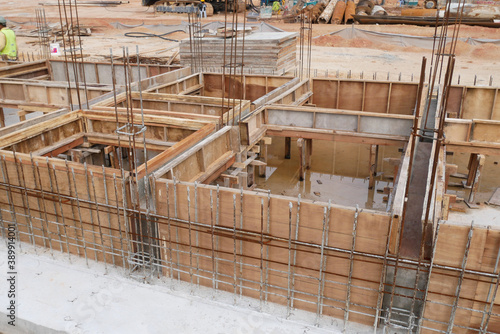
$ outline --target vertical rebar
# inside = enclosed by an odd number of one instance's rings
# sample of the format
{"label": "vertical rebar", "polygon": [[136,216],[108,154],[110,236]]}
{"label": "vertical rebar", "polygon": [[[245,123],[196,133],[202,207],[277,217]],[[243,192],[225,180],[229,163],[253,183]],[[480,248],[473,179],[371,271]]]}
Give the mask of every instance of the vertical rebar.
{"label": "vertical rebar", "polygon": [[[46,213],[42,209],[41,201],[40,196],[36,196],[37,200],[38,213],[39,217],[42,234],[43,244],[46,249],[47,247],[47,241],[49,240],[46,234],[46,230],[44,227],[44,220],[46,223],[46,219],[45,221],[42,216],[42,212]],[[30,159],[33,176],[33,179],[34,185],[33,187],[36,192],[37,184],[37,180],[35,171],[35,167],[32,155],[32,153],[30,153]],[[52,255],[52,249],[50,244],[51,253]]]}
{"label": "vertical rebar", "polygon": [[215,250],[215,233],[214,218],[213,197],[213,193],[211,188],[209,193],[210,199],[210,213],[211,235],[211,250],[212,272],[212,288],[214,293],[215,293],[216,285],[215,279],[216,275],[216,271]]}
{"label": "vertical rebar", "polygon": [[[96,208],[96,213],[98,226],[99,236],[101,240],[101,244],[103,256],[103,258],[105,270],[107,273],[107,263],[105,247],[104,241],[104,237],[102,231],[102,226],[100,218],[100,211],[99,204],[97,198],[94,180],[93,170],[90,170],[90,177],[92,185],[94,200]],[[97,245],[94,246],[97,248]],[[105,175],[102,176],[105,177]],[[90,196],[89,199],[90,201]]]}
{"label": "vertical rebar", "polygon": [[[87,267],[89,265],[88,263],[87,248],[85,235],[83,225],[82,216],[79,197],[78,194],[78,189],[76,181],[75,173],[74,168],[71,168],[72,177],[75,191],[75,195],[78,212],[78,215],[80,224],[80,228],[84,250],[84,253]],[[95,254],[95,249],[94,252]]]}
{"label": "vertical rebar", "polygon": [[[59,217],[57,211],[56,203],[55,201],[51,201],[53,205],[54,214],[56,227],[57,229],[57,234],[59,241],[60,251],[63,252],[63,245],[61,233],[60,228]],[[50,158],[46,157],[46,165],[50,187],[50,193],[53,194],[55,193],[51,172],[51,169],[49,163],[49,159]]]}
{"label": "vertical rebar", "polygon": [[[95,237],[95,226],[91,208],[88,208],[89,212],[90,219],[90,223],[92,227],[92,233],[91,231],[92,237],[93,237],[92,242],[94,253],[95,261],[97,262],[98,261],[97,252],[97,245]],[[91,198],[90,185],[88,174],[87,164],[88,163],[84,162],[84,167],[85,181],[87,194],[87,198],[89,202],[92,202]],[[76,187],[76,182],[75,185]]]}
{"label": "vertical rebar", "polygon": [[[295,274],[295,270],[297,255],[297,247],[298,246],[294,245],[293,257],[292,276],[292,284],[291,305],[292,310],[293,308],[294,300]],[[300,216],[300,210],[301,196],[299,193],[297,201],[297,209],[296,218],[295,231],[294,240],[297,241],[298,239],[299,234]]]}
{"label": "vertical rebar", "polygon": [[187,206],[188,226],[188,232],[189,252],[189,272],[191,287],[191,292],[193,292],[192,288],[193,280],[193,274],[192,267],[193,269],[192,260],[192,232],[191,211],[191,203],[190,192],[190,188],[191,187],[187,186]]}
{"label": "vertical rebar", "polygon": [[287,318],[290,316],[291,312],[291,278],[292,274],[291,269],[292,255],[291,251],[292,235],[292,212],[293,206],[291,202],[289,202],[289,206],[288,229],[288,254],[287,283]]}
{"label": "vertical rebar", "polygon": [[116,175],[117,174],[113,173],[113,184],[115,196],[116,208],[116,216],[118,227],[119,232],[120,246],[122,257],[122,264],[124,269],[126,265],[125,259],[126,261],[126,258],[124,248],[123,235],[121,222],[120,217],[120,211],[118,193],[118,187],[117,182]]}
{"label": "vertical rebar", "polygon": [[[52,164],[52,168],[54,175],[54,180],[56,188],[61,216],[64,234],[65,234],[66,248],[67,248],[68,258],[71,264],[71,260],[69,246],[69,234],[68,236],[65,220],[65,215],[63,209],[61,197],[61,193],[59,189],[58,181],[57,180],[56,169],[54,164]],[[49,172],[49,176],[50,174],[50,167],[48,164],[48,157],[47,159],[47,165]]]}
{"label": "vertical rebar", "polygon": [[173,267],[172,246],[172,234],[171,225],[170,204],[170,196],[169,183],[167,182],[165,186],[166,186],[167,206],[167,215],[168,221],[167,219],[168,229],[168,260],[169,264],[170,274],[171,283],[173,284],[174,280],[173,273]]}
{"label": "vertical rebar", "polygon": [[110,243],[112,255],[112,262],[114,267],[116,267],[115,258],[115,252],[113,238],[112,232],[111,217],[111,211],[110,213],[108,194],[106,178],[106,174],[104,165],[102,165],[103,184],[103,188],[105,200],[108,222],[109,233]]}
{"label": "vertical rebar", "polygon": [[323,214],[322,235],[321,239],[320,258],[319,274],[318,281],[318,287],[316,315],[315,322],[316,326],[320,325],[319,324],[320,314],[321,308],[322,296],[323,290],[322,292],[323,274],[324,253],[324,249],[326,240],[326,229],[328,224],[327,221],[328,218],[327,213],[327,209],[328,208],[324,207]]}
{"label": "vertical rebar", "polygon": [[447,331],[448,333],[452,333],[454,325],[455,317],[458,304],[460,297],[461,288],[465,273],[465,270],[467,263],[469,252],[471,241],[473,234],[474,225],[474,221],[472,221],[469,231],[468,236],[467,242],[465,248],[461,266],[461,270],[457,284],[455,295],[455,299],[452,308]]}
{"label": "vertical rebar", "polygon": [[233,194],[233,234],[232,232],[233,240],[233,288],[234,300],[234,304],[236,304],[236,299],[237,293],[236,295],[237,287],[237,274],[236,265],[237,261],[236,254],[236,196],[237,195]]}
{"label": "vertical rebar", "polygon": [[381,310],[384,292],[384,286],[385,278],[387,270],[387,261],[389,253],[390,246],[391,234],[393,223],[394,217],[392,214],[391,216],[387,233],[386,246],[385,254],[383,260],[379,286],[378,291],[378,296],[377,301],[376,312],[374,321],[373,325],[374,329],[374,334],[376,334]]}
{"label": "vertical rebar", "polygon": [[348,278],[346,298],[344,316],[343,332],[346,331],[350,308],[351,300],[350,302],[351,292],[352,276],[353,272],[354,260],[354,253],[356,245],[356,236],[357,232],[358,218],[360,210],[358,205],[356,205],[356,210],[354,216],[352,235],[352,239],[351,250],[349,254],[349,261],[350,261]]}
{"label": "vertical rebar", "polygon": [[[19,182],[22,189],[21,192],[22,194],[23,206],[25,213],[27,225],[29,239],[30,239],[36,253],[36,246],[33,229],[32,218],[29,202],[29,198],[27,193],[27,189],[22,160],[20,158],[18,164],[15,150],[13,150],[13,155]],[[22,180],[22,186],[21,184]],[[20,168],[20,173],[19,171]]]}
{"label": "vertical rebar", "polygon": [[417,334],[421,334],[423,321],[425,315],[425,311],[427,303],[430,284],[432,274],[434,266],[434,263],[436,252],[438,242],[439,232],[441,224],[441,220],[438,220],[434,237],[434,243],[432,251],[431,259],[429,268],[428,275],[425,292],[423,298],[423,304],[421,312],[421,316],[419,320],[419,324],[417,328]]}

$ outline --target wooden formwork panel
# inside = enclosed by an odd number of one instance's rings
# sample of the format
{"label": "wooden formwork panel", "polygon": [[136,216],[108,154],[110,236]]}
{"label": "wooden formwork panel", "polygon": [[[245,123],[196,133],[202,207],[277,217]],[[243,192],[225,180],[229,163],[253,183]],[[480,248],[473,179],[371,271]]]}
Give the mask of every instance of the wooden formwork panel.
{"label": "wooden formwork panel", "polygon": [[14,147],[17,152],[24,153],[29,153],[50,145],[58,141],[83,131],[83,123],[81,118],[77,112],[71,112],[60,117],[55,120],[51,120],[39,123],[38,124],[27,129],[23,129],[13,132],[2,137],[1,148]]}
{"label": "wooden formwork panel", "polygon": [[391,82],[381,81],[369,81],[346,79],[324,79],[312,78],[313,103],[318,107],[349,110],[406,115],[413,115],[417,101],[418,95],[418,83]]}
{"label": "wooden formwork panel", "polygon": [[225,127],[216,133],[209,135],[200,142],[187,149],[184,153],[168,163],[155,172],[155,177],[160,178],[175,179],[181,181],[195,182],[208,184],[214,181],[219,175],[230,167],[235,162],[235,154],[232,149],[231,140],[231,127]]}
{"label": "wooden formwork panel", "polygon": [[129,237],[126,232],[128,227],[122,211],[127,195],[123,193],[124,186],[118,170],[108,169],[103,173],[102,167],[88,166],[85,170],[81,164],[36,156],[30,159],[29,155],[18,153],[14,159],[14,153],[3,151],[0,161],[0,202],[3,218],[1,223],[3,228],[7,228],[8,221],[12,221],[16,224],[21,241],[76,255],[122,265],[123,251],[128,252],[127,241]]}
{"label": "wooden formwork panel", "polygon": [[49,71],[46,59],[41,61],[37,61],[25,63],[21,63],[10,66],[0,68],[0,78],[30,79],[43,79],[41,80],[49,79]]}
{"label": "wooden formwork panel", "polygon": [[[59,82],[49,82],[43,83],[37,82],[21,81],[15,82],[2,80],[0,83],[0,105],[16,106],[17,105],[38,105],[42,107],[52,107],[50,106],[67,107],[72,103],[77,105],[79,100],[82,104],[112,91],[111,86],[91,87],[86,87],[80,86],[78,89],[73,86],[69,87],[67,83]],[[69,94],[71,97],[71,102],[69,99]]]}
{"label": "wooden formwork panel", "polygon": [[[499,249],[500,231],[476,226],[473,230],[469,248],[467,246],[470,226],[442,223],[438,235],[438,241],[435,247],[434,264],[459,269],[455,270],[437,268],[432,271],[428,284],[428,294],[424,314],[423,333],[431,333],[437,331],[446,331],[453,319],[453,333],[469,333],[473,330],[484,328],[487,315],[492,305],[492,313],[488,325],[488,332],[500,332],[500,295],[494,294],[498,271],[495,267]],[[479,274],[465,273],[461,279],[461,270],[467,248],[468,250],[465,269],[492,274],[493,277],[489,278]]]}
{"label": "wooden formwork panel", "polygon": [[246,100],[253,101],[279,87],[292,79],[288,77],[251,75],[237,76],[233,80],[227,76],[223,82],[223,74],[203,73],[204,96],[222,97],[224,92],[225,98],[241,98]]}
{"label": "wooden formwork panel", "polygon": [[[175,183],[157,179],[155,185],[157,214],[166,217],[158,220],[159,237],[166,246],[170,242],[174,254],[163,253],[164,275],[170,275],[170,265],[175,268],[184,268],[185,273],[175,272],[174,276],[187,281],[192,280],[194,275],[201,275],[200,283],[212,287],[214,275],[219,281],[217,288],[247,295],[258,299],[264,294],[269,301],[287,305],[293,292],[293,307],[316,312],[318,300],[318,291],[322,291],[319,297],[324,305],[323,313],[339,317],[343,316],[349,288],[351,306],[349,320],[372,325],[379,295],[378,291],[383,261],[360,255],[354,255],[350,276],[351,263],[349,253],[353,244],[353,229],[355,209],[332,206],[327,216],[326,205],[305,201],[300,203],[299,221],[297,222],[298,200],[275,196],[261,195],[251,192],[224,188],[217,192],[215,187],[185,183]],[[381,255],[385,254],[390,216],[382,213],[361,210],[357,219],[355,251]],[[329,221],[328,245],[345,251],[325,250],[323,275],[324,287],[320,287],[321,247],[323,235],[323,221]],[[261,283],[261,276],[266,276],[264,287]],[[183,254],[177,253],[177,244]],[[177,222],[176,217],[187,222]],[[361,311],[361,315],[351,311]],[[288,292],[291,283],[294,287]],[[269,213],[269,225],[266,219]],[[349,275],[352,281],[348,285]]]}
{"label": "wooden formwork panel", "polygon": [[444,125],[445,141],[450,151],[459,151],[496,155],[500,154],[500,138],[499,134],[500,128],[500,121],[492,120],[458,119],[447,118]]}
{"label": "wooden formwork panel", "polygon": [[[136,110],[141,110],[164,111],[183,118],[192,118],[196,115],[202,115],[218,117],[212,120],[226,122],[241,113],[245,113],[250,111],[250,101],[241,101],[235,102],[228,99],[222,100],[218,98],[203,96],[177,95],[171,94],[149,93],[142,93],[133,92],[131,95],[131,107]],[[124,92],[115,98],[113,97],[100,102],[91,107],[95,110],[102,110],[111,111],[110,107],[116,106],[120,109],[127,107],[127,96]]]}
{"label": "wooden formwork panel", "polygon": [[455,86],[451,86],[449,90],[449,96],[447,101],[446,110],[448,117],[453,118],[491,120],[500,120],[500,102],[499,89],[495,87],[481,87]]}
{"label": "wooden formwork panel", "polygon": [[[64,61],[56,60],[50,60],[52,79],[56,81],[66,81],[68,76],[70,81],[75,81],[75,69],[81,82],[86,82],[89,84],[106,84],[111,85],[113,82],[113,69],[110,62],[70,62],[66,64]],[[131,64],[130,67],[130,81],[135,82],[139,80],[139,67],[141,80],[169,72],[179,69],[179,66],[166,66],[150,64],[145,64],[137,65]],[[121,63],[114,63],[114,70],[117,85],[125,85],[125,73],[128,69]]]}
{"label": "wooden formwork panel", "polygon": [[201,79],[202,75],[200,73],[196,73],[186,77],[150,88],[145,92],[168,94],[190,94],[198,91],[202,88],[202,84]]}

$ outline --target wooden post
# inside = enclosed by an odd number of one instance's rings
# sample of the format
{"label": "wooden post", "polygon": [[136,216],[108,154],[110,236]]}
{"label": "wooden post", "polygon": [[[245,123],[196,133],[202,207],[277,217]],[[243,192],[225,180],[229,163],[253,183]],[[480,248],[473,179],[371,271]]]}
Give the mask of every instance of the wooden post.
{"label": "wooden post", "polygon": [[378,145],[371,145],[370,149],[369,168],[369,189],[373,189],[373,188],[375,184],[375,179],[377,171],[378,150]]}
{"label": "wooden post", "polygon": [[240,172],[238,175],[238,182],[241,187],[243,187],[243,189],[248,189],[248,173],[246,172]]}
{"label": "wooden post", "polygon": [[443,199],[442,218],[444,220],[448,220],[451,204],[456,203],[456,195],[444,194]]}
{"label": "wooden post", "polygon": [[302,181],[304,180],[306,163],[305,151],[306,147],[305,143],[303,138],[299,138],[297,141],[297,145],[299,149],[299,180]]}
{"label": "wooden post", "polygon": [[[260,160],[267,163],[268,159],[267,157],[268,153],[268,148],[266,142],[265,144],[265,140],[261,140],[260,143],[261,148],[260,155]],[[259,177],[266,177],[266,166],[259,166],[258,169]]]}
{"label": "wooden post", "polygon": [[291,142],[291,137],[285,137],[285,159],[290,159]]}
{"label": "wooden post", "polygon": [[394,182],[397,178],[399,170],[399,166],[401,162],[401,159],[397,158],[384,158],[384,161],[390,162],[388,163],[393,166],[394,172],[393,171]]}
{"label": "wooden post", "polygon": [[480,175],[485,162],[485,155],[480,154],[478,155],[477,156],[477,162],[472,185],[471,190],[468,201],[470,204],[474,203],[474,199],[479,186]]}
{"label": "wooden post", "polygon": [[472,186],[478,166],[479,159],[478,158],[478,154],[474,153],[472,153],[469,160],[468,167],[469,171],[467,179],[465,186],[467,188]]}
{"label": "wooden post", "polygon": [[375,191],[375,189],[371,188],[369,188],[367,195],[367,200],[365,204],[365,207],[368,209],[372,209],[373,207]]}
{"label": "wooden post", "polygon": [[4,111],[3,107],[0,107],[0,127],[5,127],[5,118]]}
{"label": "wooden post", "polygon": [[254,185],[255,181],[255,168],[253,165],[249,165],[247,168],[248,177],[247,178],[247,187],[251,187]]}
{"label": "wooden post", "polygon": [[452,174],[456,174],[458,170],[458,165],[454,164],[446,164],[445,171],[445,194],[448,187],[450,177]]}
{"label": "wooden post", "polygon": [[27,112],[22,110],[18,111],[18,116],[20,120],[20,122],[22,122],[26,120],[26,116]]}
{"label": "wooden post", "polygon": [[305,145],[306,143],[305,152],[306,168],[309,169],[311,168],[312,146],[312,139],[305,139]]}
{"label": "wooden post", "polygon": [[104,148],[104,153],[109,155],[110,166],[113,168],[118,169],[119,167],[118,155],[117,155],[115,146],[108,146]]}

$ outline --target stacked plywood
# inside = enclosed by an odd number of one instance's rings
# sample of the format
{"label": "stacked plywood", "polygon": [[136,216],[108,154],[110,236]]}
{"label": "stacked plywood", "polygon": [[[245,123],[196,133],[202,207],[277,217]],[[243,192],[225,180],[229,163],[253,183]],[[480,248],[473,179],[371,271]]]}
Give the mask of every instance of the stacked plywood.
{"label": "stacked plywood", "polygon": [[[230,64],[230,59],[231,49],[234,49],[236,44],[236,60],[234,60],[234,51],[232,63],[239,64],[243,62],[245,72],[268,73],[278,72],[289,69],[295,66],[296,58],[297,33],[283,32],[256,32],[246,35],[244,41],[242,37],[233,38],[205,37],[201,39],[202,51],[201,50],[203,67],[220,69],[225,64]],[[184,66],[190,66],[193,62],[193,56],[198,58],[200,53],[192,53],[190,45],[189,39],[185,39],[181,41],[180,50],[181,64]],[[226,58],[224,63],[224,48],[226,51]],[[244,50],[244,56],[242,60],[243,48]],[[200,62],[194,62],[199,66]]]}

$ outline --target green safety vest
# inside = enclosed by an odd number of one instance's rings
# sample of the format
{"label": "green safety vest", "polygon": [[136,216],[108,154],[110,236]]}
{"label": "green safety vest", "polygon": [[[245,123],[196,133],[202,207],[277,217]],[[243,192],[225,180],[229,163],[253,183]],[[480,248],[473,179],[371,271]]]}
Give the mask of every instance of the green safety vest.
{"label": "green safety vest", "polygon": [[12,60],[16,60],[17,58],[17,46],[15,33],[10,29],[8,28],[4,28],[0,30],[5,36],[6,38],[6,43],[4,48],[0,51],[0,55],[6,55],[8,59]]}

